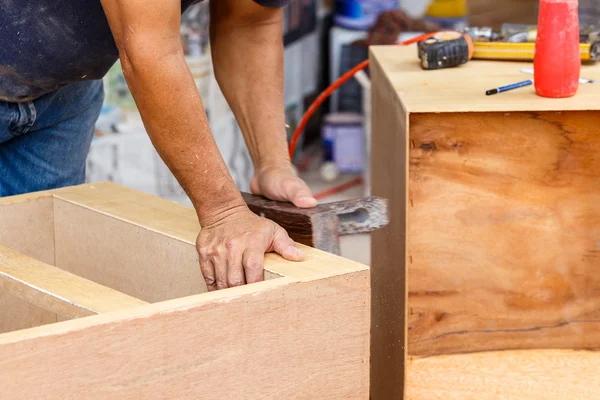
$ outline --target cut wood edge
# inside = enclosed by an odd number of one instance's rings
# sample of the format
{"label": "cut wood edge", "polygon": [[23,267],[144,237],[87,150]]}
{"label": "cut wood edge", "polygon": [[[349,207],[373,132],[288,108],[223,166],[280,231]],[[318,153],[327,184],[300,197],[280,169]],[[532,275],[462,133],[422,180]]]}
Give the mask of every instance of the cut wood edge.
{"label": "cut wood edge", "polygon": [[[163,395],[181,399],[209,398],[213,392],[216,398],[308,398],[312,396],[334,398],[366,398],[368,390],[368,344],[369,328],[368,273],[364,271],[347,276],[336,276],[323,281],[293,284],[286,287],[272,285],[282,280],[265,281],[259,293],[247,292],[251,286],[242,287],[235,293],[243,295],[232,297],[230,290],[144,306],[132,310],[89,317],[48,326],[0,336],[0,366],[4,394],[30,398],[48,397],[57,398],[80,397],[129,399],[136,397],[149,398]],[[235,370],[242,371],[243,384],[228,372]]]}
{"label": "cut wood edge", "polygon": [[0,246],[0,288],[5,291],[32,304],[54,313],[63,318],[78,318],[98,314],[133,308],[148,304],[143,301],[85,279],[4,247]]}
{"label": "cut wood edge", "polygon": [[53,197],[53,191],[40,191],[38,192],[34,192],[18,195],[4,197],[0,197],[0,206],[5,206],[13,204],[25,202],[34,200],[42,198],[49,198]]}
{"label": "cut wood edge", "polygon": [[410,400],[451,399],[459,400],[472,399],[483,400],[503,398],[530,400],[537,399],[572,399],[585,400],[597,399],[600,392],[600,376],[597,372],[600,361],[600,352],[583,350],[559,350],[546,349],[536,350],[500,351],[436,356],[421,358],[411,358],[407,367],[406,386],[406,398]]}
{"label": "cut wood edge", "polygon": [[[195,211],[191,208],[109,182],[102,182],[58,189],[53,192],[55,197],[66,202],[80,206],[113,218],[119,219],[151,231],[194,245],[200,228]],[[266,254],[264,269],[270,273],[282,276],[288,276],[301,280],[310,280],[369,269],[368,266],[301,244],[297,244],[304,252],[306,256],[304,261],[297,262],[289,261],[274,253]]]}
{"label": "cut wood edge", "polygon": [[154,303],[146,303],[140,306],[127,309],[123,309],[108,313],[99,314],[85,318],[73,319],[53,324],[0,334],[0,346],[6,344],[32,339],[85,329],[89,327],[116,323],[135,318],[151,317],[153,315],[180,311],[203,306],[209,307],[217,303],[226,303],[244,296],[253,296],[288,285],[301,283],[289,277],[283,277],[278,279],[274,279],[227,289],[210,292]]}

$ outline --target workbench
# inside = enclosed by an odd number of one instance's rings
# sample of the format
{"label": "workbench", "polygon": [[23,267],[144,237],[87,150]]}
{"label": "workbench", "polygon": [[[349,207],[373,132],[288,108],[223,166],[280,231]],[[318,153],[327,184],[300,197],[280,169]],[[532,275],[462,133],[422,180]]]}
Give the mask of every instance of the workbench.
{"label": "workbench", "polygon": [[[600,345],[600,83],[582,84],[576,97],[565,99],[538,98],[532,86],[488,97],[485,90],[533,78],[519,71],[532,63],[472,61],[458,68],[430,71],[420,69],[415,46],[405,47],[371,47],[372,109],[372,194],[389,200],[390,224],[372,235],[372,305],[371,400],[490,399],[600,399]],[[583,66],[581,76],[600,81],[600,66]]]}
{"label": "workbench", "polygon": [[110,183],[96,183],[0,199],[0,399],[59,399],[164,399],[189,400],[316,399],[368,398],[369,362],[370,283],[368,267],[304,245],[306,261],[291,263],[272,253],[265,255],[265,281],[208,293],[200,270],[195,243],[200,228],[194,209]]}

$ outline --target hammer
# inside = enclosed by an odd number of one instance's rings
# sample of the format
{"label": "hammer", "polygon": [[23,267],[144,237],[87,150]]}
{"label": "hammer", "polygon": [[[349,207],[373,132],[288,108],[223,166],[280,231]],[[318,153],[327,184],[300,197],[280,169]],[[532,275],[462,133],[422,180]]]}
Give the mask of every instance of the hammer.
{"label": "hammer", "polygon": [[387,200],[373,196],[318,205],[313,208],[304,209],[296,207],[290,203],[269,200],[263,197],[246,193],[242,193],[243,198],[251,211],[260,216],[270,219],[286,230],[291,239],[296,242],[338,255],[340,254],[339,236],[370,232],[383,227],[389,223]]}

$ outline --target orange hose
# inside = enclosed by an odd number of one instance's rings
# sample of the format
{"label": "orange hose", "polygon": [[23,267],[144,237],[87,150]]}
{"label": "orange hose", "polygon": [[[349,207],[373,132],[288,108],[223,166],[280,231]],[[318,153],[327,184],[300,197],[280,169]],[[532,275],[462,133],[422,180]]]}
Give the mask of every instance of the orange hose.
{"label": "orange hose", "polygon": [[[289,154],[290,158],[293,158],[297,143],[308,121],[323,102],[338,88],[353,77],[357,72],[365,68],[369,65],[369,60],[365,60],[345,73],[332,84],[323,91],[313,102],[309,107],[303,116],[300,122],[295,130],[289,145]],[[408,45],[425,40],[437,33],[433,33],[427,33],[405,41],[398,44],[400,45]]]}
{"label": "orange hose", "polygon": [[[365,60],[345,73],[332,84],[323,91],[312,103],[303,116],[300,122],[295,130],[289,145],[289,155],[292,159],[296,149],[297,143],[308,121],[316,111],[321,104],[336,90],[355,75],[359,71],[365,68],[369,65],[369,60]],[[314,197],[318,200],[345,190],[363,183],[363,179],[359,177],[350,181],[315,194]],[[398,45],[408,45],[425,40],[436,34],[437,32],[424,34],[400,43]]]}
{"label": "orange hose", "polygon": [[291,159],[293,157],[297,143],[308,121],[321,104],[338,88],[355,75],[359,71],[367,67],[369,63],[369,60],[365,60],[348,71],[339,78],[331,85],[324,90],[314,101],[307,110],[296,129],[289,145],[289,153]]}

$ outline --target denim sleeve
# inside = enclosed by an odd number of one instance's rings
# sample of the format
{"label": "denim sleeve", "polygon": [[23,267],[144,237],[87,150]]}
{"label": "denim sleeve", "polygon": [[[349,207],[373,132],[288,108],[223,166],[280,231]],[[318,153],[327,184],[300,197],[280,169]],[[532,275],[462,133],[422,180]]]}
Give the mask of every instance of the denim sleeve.
{"label": "denim sleeve", "polygon": [[256,3],[262,6],[272,8],[278,8],[286,6],[288,4],[290,0],[254,0]]}

